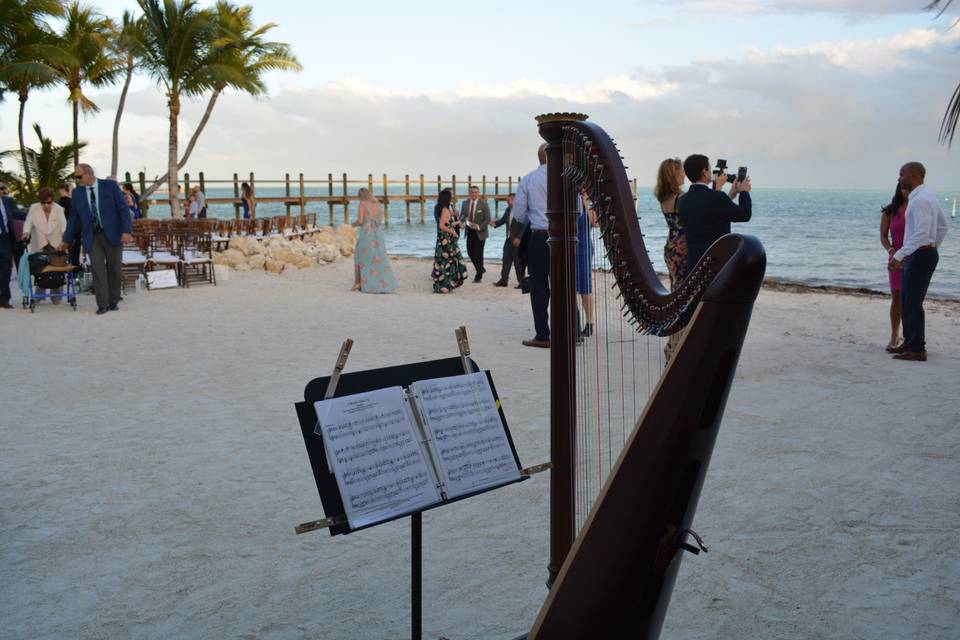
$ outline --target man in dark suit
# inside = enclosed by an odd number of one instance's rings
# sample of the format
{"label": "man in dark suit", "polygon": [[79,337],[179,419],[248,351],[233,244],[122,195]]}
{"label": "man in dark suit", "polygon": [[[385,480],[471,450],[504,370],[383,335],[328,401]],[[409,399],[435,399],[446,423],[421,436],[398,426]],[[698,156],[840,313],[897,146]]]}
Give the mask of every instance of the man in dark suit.
{"label": "man in dark suit", "polygon": [[[751,220],[752,206],[750,195],[751,184],[749,178],[734,183],[729,195],[720,190],[726,181],[726,173],[720,172],[714,184],[709,159],[703,155],[695,154],[687,157],[683,164],[684,171],[691,184],[691,189],[678,200],[679,217],[686,235],[688,251],[686,261],[686,270],[688,274],[715,241],[731,231],[731,222],[745,222]],[[739,205],[733,201],[739,194]]]}
{"label": "man in dark suit", "polygon": [[72,194],[71,213],[60,249],[65,250],[77,235],[81,234],[84,250],[90,258],[99,316],[111,310],[117,310],[121,295],[122,281],[122,244],[133,240],[130,213],[119,185],[115,181],[97,179],[90,165],[78,164],[73,175],[78,183]]}
{"label": "man in dark suit", "polygon": [[7,195],[5,185],[0,185],[0,230],[0,309],[12,309],[11,300],[10,281],[12,272],[14,251],[18,241],[15,237],[13,224],[15,219],[20,213],[13,198]]}
{"label": "man in dark suit", "polygon": [[483,252],[486,239],[488,235],[488,226],[490,219],[490,211],[486,200],[480,199],[480,188],[472,185],[469,190],[469,198],[462,204],[460,219],[466,228],[467,246],[467,252],[475,269],[475,275],[474,282],[481,282],[482,276],[485,271],[483,264]]}
{"label": "man in dark suit", "polygon": [[500,278],[493,286],[504,287],[508,285],[510,269],[514,268],[518,282],[517,288],[523,288],[525,265],[521,264],[519,257],[519,248],[514,246],[512,239],[516,237],[521,237],[524,231],[524,225],[514,220],[512,216],[512,210],[514,194],[510,194],[507,200],[508,204],[503,216],[496,220],[490,222],[490,226],[497,228],[505,224],[507,225],[507,232],[502,251],[502,264]]}

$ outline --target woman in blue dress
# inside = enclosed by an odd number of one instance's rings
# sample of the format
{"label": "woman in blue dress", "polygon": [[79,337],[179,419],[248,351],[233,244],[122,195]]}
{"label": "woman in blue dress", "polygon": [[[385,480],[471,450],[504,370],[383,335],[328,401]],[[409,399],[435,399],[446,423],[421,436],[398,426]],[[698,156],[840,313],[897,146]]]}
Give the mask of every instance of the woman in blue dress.
{"label": "woman in blue dress", "polygon": [[379,204],[367,188],[361,188],[358,193],[359,203],[357,218],[352,224],[357,230],[357,238],[354,256],[355,270],[355,281],[352,290],[368,293],[388,293],[397,289],[399,285],[393,273],[386,251],[383,235],[381,230],[382,214]]}
{"label": "woman in blue dress", "polygon": [[577,218],[577,242],[575,254],[576,264],[576,289],[580,297],[584,312],[585,321],[578,337],[590,337],[593,332],[592,266],[594,255],[594,248],[591,229],[597,226],[596,216],[593,205],[589,200],[585,188],[581,192],[580,213]]}
{"label": "woman in blue dress", "polygon": [[253,193],[252,189],[248,183],[244,182],[241,186],[241,202],[243,209],[243,219],[255,219],[256,202]]}

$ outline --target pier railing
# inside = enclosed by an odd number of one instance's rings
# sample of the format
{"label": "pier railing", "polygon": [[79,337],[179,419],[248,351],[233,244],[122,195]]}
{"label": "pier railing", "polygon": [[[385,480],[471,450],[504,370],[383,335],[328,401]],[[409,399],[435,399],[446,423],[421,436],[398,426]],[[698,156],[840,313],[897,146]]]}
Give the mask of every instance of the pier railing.
{"label": "pier railing", "polygon": [[[235,172],[230,179],[207,179],[201,171],[194,181],[188,172],[182,176],[183,191],[179,196],[183,207],[186,203],[187,195],[192,185],[199,184],[207,204],[226,204],[234,206],[234,216],[239,220],[241,213],[240,185],[243,181],[249,184],[258,203],[278,203],[284,206],[287,216],[307,213],[307,205],[313,203],[326,204],[330,225],[336,224],[336,208],[341,208],[343,222],[349,222],[350,203],[357,200],[356,192],[359,187],[366,187],[383,206],[385,212],[384,221],[389,224],[389,208],[391,204],[402,204],[405,209],[405,222],[410,223],[416,215],[423,224],[427,218],[428,203],[434,202],[440,190],[449,186],[457,199],[464,197],[472,186],[479,187],[482,198],[492,202],[495,211],[499,216],[500,207],[516,189],[521,178],[509,176],[502,180],[498,175],[491,179],[483,174],[477,181],[469,174],[465,180],[454,175],[448,178],[438,175],[429,179],[422,174],[412,177],[408,173],[401,179],[390,179],[386,174],[376,177],[369,173],[365,179],[349,178],[345,172],[338,177],[328,173],[326,179],[306,179],[302,173],[292,178],[288,172],[282,179],[258,179],[253,172],[242,178]],[[151,206],[169,204],[169,194],[157,192],[139,202],[145,218]],[[216,189],[232,189],[232,197],[206,195],[208,187]],[[257,186],[283,191],[283,195],[257,195]],[[137,179],[141,193],[146,191],[147,179],[144,173],[140,172]],[[125,175],[126,182],[134,183],[128,171]],[[636,199],[636,179],[632,181],[633,194]]]}

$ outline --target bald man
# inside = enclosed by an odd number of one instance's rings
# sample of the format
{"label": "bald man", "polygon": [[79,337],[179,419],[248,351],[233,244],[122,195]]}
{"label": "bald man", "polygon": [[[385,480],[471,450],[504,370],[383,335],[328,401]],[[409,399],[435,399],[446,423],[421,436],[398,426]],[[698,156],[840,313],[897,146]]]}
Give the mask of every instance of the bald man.
{"label": "bald man", "polygon": [[925,345],[925,319],[923,304],[929,284],[939,260],[938,248],[943,241],[947,231],[947,219],[937,196],[924,186],[925,168],[920,162],[910,162],[900,167],[899,182],[902,189],[909,192],[903,245],[890,259],[891,269],[903,268],[901,292],[902,322],[904,342],[895,352],[894,359],[922,362],[928,360]]}

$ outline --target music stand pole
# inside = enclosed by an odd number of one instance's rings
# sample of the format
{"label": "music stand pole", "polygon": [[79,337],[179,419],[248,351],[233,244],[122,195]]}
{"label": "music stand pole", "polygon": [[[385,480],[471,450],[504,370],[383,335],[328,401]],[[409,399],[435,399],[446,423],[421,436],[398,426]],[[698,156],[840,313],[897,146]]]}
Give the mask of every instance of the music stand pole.
{"label": "music stand pole", "polygon": [[420,511],[411,515],[411,574],[412,640],[421,640],[422,636],[422,515]]}

